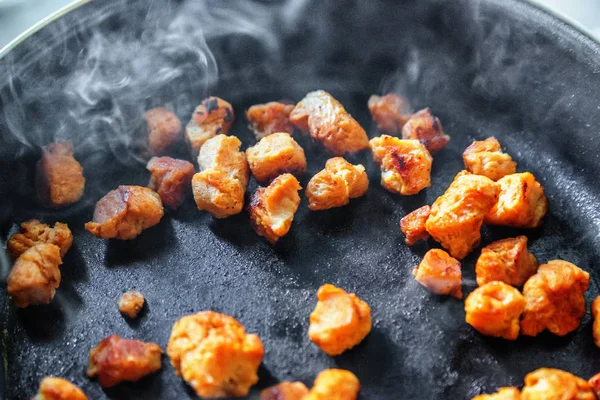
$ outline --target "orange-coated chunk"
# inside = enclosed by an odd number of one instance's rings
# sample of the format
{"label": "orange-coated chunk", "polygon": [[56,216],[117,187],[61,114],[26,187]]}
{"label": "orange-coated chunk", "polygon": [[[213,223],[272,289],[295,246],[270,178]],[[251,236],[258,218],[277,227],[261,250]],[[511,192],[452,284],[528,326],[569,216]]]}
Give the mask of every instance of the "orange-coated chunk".
{"label": "orange-coated chunk", "polygon": [[429,152],[433,153],[438,151],[445,147],[450,140],[449,136],[445,134],[441,122],[437,117],[433,116],[428,108],[426,108],[412,115],[403,127],[402,132],[402,138],[417,140],[426,147]]}
{"label": "orange-coated chunk", "polygon": [[146,168],[151,172],[151,178],[148,186],[153,190],[157,192],[160,197],[163,204],[168,207],[174,209],[178,207],[182,204],[190,190],[190,183],[195,172],[193,164],[184,160],[174,159],[170,157],[153,157],[147,164]]}
{"label": "orange-coated chunk", "polygon": [[249,147],[246,151],[246,155],[251,172],[258,182],[267,183],[283,173],[290,173],[297,176],[301,176],[306,170],[306,160],[304,151],[300,145],[287,133],[283,132],[276,132],[261,139],[255,146]]}
{"label": "orange-coated chunk", "polygon": [[37,395],[31,400],[87,400],[88,398],[80,388],[65,379],[53,377],[46,377],[42,379]]}
{"label": "orange-coated chunk", "polygon": [[537,271],[538,265],[537,259],[527,250],[527,237],[523,236],[505,239],[494,242],[483,248],[476,264],[476,276],[477,284],[481,286],[488,282],[499,281],[515,286],[521,286]]}
{"label": "orange-coated chunk", "polygon": [[368,105],[371,115],[379,130],[383,133],[391,135],[395,135],[399,134],[411,115],[411,109],[407,100],[397,94],[391,93],[383,96],[371,95],[368,101]]}
{"label": "orange-coated chunk", "polygon": [[324,169],[312,177],[307,186],[306,193],[309,203],[309,210],[322,210],[347,205],[351,198],[355,198],[363,196],[368,190],[369,181],[364,166],[360,164],[356,165],[351,164],[341,157],[334,157],[327,161]]}
{"label": "orange-coated chunk", "polygon": [[499,142],[493,136],[482,141],[475,141],[463,152],[463,159],[466,170],[474,174],[485,176],[495,181],[499,180],[505,176],[516,173],[516,162],[514,162],[509,154],[503,153]]}
{"label": "orange-coated chunk", "polygon": [[520,391],[515,387],[504,387],[500,388],[498,392],[491,394],[484,394],[476,396],[471,400],[520,400],[521,398]]}
{"label": "orange-coated chunk", "polygon": [[381,185],[390,192],[398,193],[404,195],[413,195],[430,186],[431,180],[431,175],[432,157],[428,150],[418,140],[403,140],[387,135],[382,136],[371,139],[369,143],[373,155],[373,159],[380,168],[381,172]]}
{"label": "orange-coated chunk", "polygon": [[160,107],[148,110],[145,115],[147,126],[148,140],[150,152],[155,155],[163,155],[173,148],[175,144],[179,141],[182,135],[182,128],[180,120],[173,112],[168,109]]}
{"label": "orange-coated chunk", "polygon": [[567,372],[561,370],[548,368],[541,368],[526,375],[525,380],[525,385],[521,392],[521,400],[596,400],[596,396],[590,384],[586,381]]}
{"label": "orange-coated chunk", "polygon": [[350,371],[339,369],[328,369],[321,372],[315,380],[312,388],[303,400],[355,400],[360,390],[360,384],[358,378]]}
{"label": "orange-coated chunk", "polygon": [[330,284],[325,284],[319,288],[317,295],[318,301],[316,307],[310,316],[309,336],[312,342],[321,348],[327,354],[333,356],[338,355],[360,343],[370,331],[372,324],[370,307],[353,293],[349,293]]}
{"label": "orange-coated chunk", "polygon": [[234,121],[234,111],[232,106],[229,102],[217,97],[208,97],[202,101],[200,105],[196,108],[190,121],[187,125],[185,131],[185,136],[191,153],[193,157],[197,157],[201,148],[206,141],[220,134],[224,135],[228,135]]}
{"label": "orange-coated chunk", "polygon": [[264,104],[260,104],[252,106],[246,111],[246,117],[249,122],[249,127],[254,133],[257,140],[277,132],[286,132],[291,135],[294,130],[294,126],[289,119],[291,113],[295,106],[292,104],[288,104],[281,102],[271,102]]}
{"label": "orange-coated chunk", "polygon": [[485,224],[502,225],[525,228],[535,228],[541,225],[542,219],[547,214],[547,200],[544,194],[544,189],[531,173],[525,172],[505,176],[497,182],[501,188],[497,204],[490,210],[485,219]]}
{"label": "orange-coated chunk", "polygon": [[43,243],[54,244],[60,248],[60,256],[63,258],[71,246],[73,241],[73,236],[71,231],[66,224],[58,222],[52,228],[46,224],[41,223],[39,220],[30,220],[20,224],[21,231],[12,235],[7,244],[8,251],[13,259],[17,259],[22,253],[37,244]]}
{"label": "orange-coated chunk", "polygon": [[144,305],[145,301],[143,294],[137,291],[130,291],[123,293],[119,300],[118,306],[120,312],[130,318],[136,318],[142,309]]}
{"label": "orange-coated chunk", "polygon": [[589,379],[588,382],[592,388],[597,397],[600,397],[600,372]]}
{"label": "orange-coated chunk", "polygon": [[438,198],[432,205],[430,215],[426,223],[426,228],[429,234],[445,248],[454,257],[460,260],[470,253],[480,242],[481,237],[480,230],[486,215],[498,200],[499,186],[487,177],[471,174],[466,171],[461,171],[455,178],[443,195]]}
{"label": "orange-coated chunk", "polygon": [[593,320],[594,320],[593,325],[593,334],[594,342],[597,347],[600,347],[600,319],[598,317],[600,310],[600,295],[593,300],[591,307],[591,312]]}
{"label": "orange-coated chunk", "polygon": [[260,395],[259,400],[304,400],[309,391],[307,387],[303,383],[299,382],[283,382],[276,385],[265,389],[261,391]]}
{"label": "orange-coated chunk", "polygon": [[73,157],[73,146],[71,141],[64,141],[50,144],[42,148],[42,156],[37,165],[36,176],[36,186],[38,198],[42,204],[52,207],[60,207],[69,205],[76,202],[82,198],[86,179],[83,177],[83,169],[79,162]]}
{"label": "orange-coated chunk", "polygon": [[430,215],[431,207],[426,205],[417,209],[403,217],[400,222],[400,227],[406,238],[405,243],[410,246],[421,240],[426,240],[429,238],[429,234],[426,229],[426,222]]}
{"label": "orange-coated chunk", "polygon": [[368,138],[366,132],[360,125],[344,108],[339,102],[328,93],[322,90],[318,90],[307,94],[296,106],[290,114],[290,121],[303,132],[309,132],[313,140],[320,142],[335,155],[357,152],[368,148]]}
{"label": "orange-coated chunk", "polygon": [[515,288],[502,282],[494,281],[485,284],[479,287],[469,294],[465,301],[466,322],[481,333],[488,336],[501,337],[510,340],[514,340],[518,337],[519,331],[519,320],[525,306],[525,299],[521,293]]}
{"label": "orange-coated chunk", "polygon": [[257,371],[262,359],[264,352],[263,346],[258,336],[253,334],[247,334],[243,326],[235,318],[225,315],[210,311],[204,311],[199,313],[182,317],[174,324],[169,341],[167,352],[176,371],[177,375],[182,377],[196,392],[201,397],[237,397],[246,396],[251,386],[258,381]]}
{"label": "orange-coated chunk", "polygon": [[526,300],[526,304],[521,323],[521,331],[522,335],[534,336],[546,329],[559,336],[563,336],[575,330],[579,325],[586,310],[584,294],[589,284],[589,274],[571,263],[560,260],[554,260],[540,266],[536,274],[531,277],[524,285],[523,292]]}
{"label": "orange-coated chunk", "polygon": [[416,280],[422,285],[433,292],[442,295],[450,295],[460,299],[462,296],[462,275],[460,262],[441,249],[431,249],[425,255],[420,264],[413,269],[412,273]]}
{"label": "orange-coated chunk", "polygon": [[292,174],[283,174],[274,179],[268,187],[260,187],[254,193],[251,199],[248,209],[251,223],[257,234],[266,238],[270,243],[274,243],[289,232],[295,214],[300,203],[300,198],[297,192],[302,188],[297,180]]}

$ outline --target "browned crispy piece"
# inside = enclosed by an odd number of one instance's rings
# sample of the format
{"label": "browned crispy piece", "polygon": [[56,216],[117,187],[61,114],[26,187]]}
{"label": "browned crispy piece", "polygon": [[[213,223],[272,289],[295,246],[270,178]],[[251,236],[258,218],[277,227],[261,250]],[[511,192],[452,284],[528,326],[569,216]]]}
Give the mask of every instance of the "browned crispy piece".
{"label": "browned crispy piece", "polygon": [[63,258],[71,246],[73,241],[73,236],[71,231],[66,224],[58,222],[52,228],[48,225],[42,223],[38,220],[30,220],[20,224],[21,231],[12,235],[7,244],[8,251],[13,259],[17,259],[20,255],[28,249],[37,244],[44,243],[54,244],[60,248],[60,256]]}
{"label": "browned crispy piece", "polygon": [[180,139],[182,135],[182,127],[179,119],[171,110],[164,108],[156,108],[146,111],[145,116],[147,126],[148,140],[150,152],[155,155],[163,155],[169,151]]}
{"label": "browned crispy piece", "polygon": [[195,110],[191,120],[187,125],[185,131],[186,141],[193,157],[197,157],[201,148],[206,141],[220,134],[228,135],[235,117],[233,108],[229,102],[217,97],[208,97],[202,101],[200,105]]}
{"label": "browned crispy piece", "polygon": [[471,400],[521,400],[520,391],[515,387],[501,387],[498,392],[491,394],[484,394],[476,396]]}
{"label": "browned crispy piece", "polygon": [[476,276],[477,284],[481,286],[488,282],[499,281],[515,286],[521,286],[537,271],[538,265],[537,259],[527,249],[527,236],[519,236],[515,238],[508,238],[491,243],[483,248],[476,264]]}
{"label": "browned crispy piece", "polygon": [[[600,347],[600,319],[598,316],[600,309],[600,295],[593,300],[591,307],[591,312],[593,320],[593,334],[594,342],[597,347]],[[598,387],[600,390],[600,381],[598,383]],[[600,379],[600,375],[599,378]]]}
{"label": "browned crispy piece", "polygon": [[460,260],[470,253],[480,242],[481,237],[480,229],[486,215],[498,199],[499,187],[496,183],[486,177],[471,174],[466,171],[461,171],[455,178],[443,195],[438,198],[432,205],[430,215],[426,223],[426,228],[429,234],[437,241],[454,257]]}
{"label": "browned crispy piece", "polygon": [[490,210],[485,219],[485,224],[502,225],[525,228],[535,228],[541,225],[542,219],[547,214],[547,200],[544,194],[544,189],[531,173],[525,172],[505,176],[497,182],[501,188],[497,204]]}
{"label": "browned crispy piece", "polygon": [[191,181],[195,171],[193,164],[187,161],[168,157],[153,157],[148,163],[146,167],[151,173],[151,178],[148,186],[153,190],[157,192],[161,199],[162,203],[166,206],[174,209],[179,207],[182,204],[190,190]]}
{"label": "browned crispy piece", "polygon": [[92,221],[85,224],[85,229],[97,237],[107,239],[114,238],[126,240],[135,238],[144,230],[157,224],[165,213],[162,204],[159,194],[148,188],[139,186],[126,186],[122,185],[110,192],[97,202]]}
{"label": "browned crispy piece", "polygon": [[260,395],[259,400],[303,400],[309,391],[307,387],[302,383],[300,382],[283,382],[265,389],[261,391]]}
{"label": "browned crispy piece", "polygon": [[108,388],[125,381],[134,382],[151,373],[158,371],[161,367],[161,354],[163,353],[160,347],[154,343],[146,343],[138,340],[122,339],[116,335],[111,335],[102,341],[94,348],[90,351],[89,362],[87,373],[89,377],[97,376],[100,384],[103,388]]}
{"label": "browned crispy piece", "polygon": [[255,145],[246,149],[246,155],[251,172],[258,182],[263,183],[267,183],[279,175],[286,173],[290,173],[297,176],[304,174],[306,170],[306,160],[303,148],[286,132],[275,132],[263,138]]}
{"label": "browned crispy piece", "polygon": [[249,388],[258,381],[257,371],[262,359],[264,352],[263,346],[258,336],[254,334],[247,334],[243,326],[235,318],[225,315],[210,311],[204,311],[199,313],[182,317],[174,324],[169,341],[167,352],[176,371],[177,375],[182,377],[196,392],[201,397],[238,397],[247,395]]}
{"label": "browned crispy piece", "polygon": [[521,400],[596,400],[596,396],[593,391],[591,386],[588,382],[569,373],[561,370],[548,368],[541,368],[526,375],[525,380],[525,385],[521,392]]}
{"label": "browned crispy piece", "polygon": [[312,388],[303,400],[355,400],[360,390],[360,384],[358,378],[350,371],[339,369],[328,369],[321,372],[315,380]]}
{"label": "browned crispy piece", "polygon": [[391,93],[383,96],[371,95],[368,101],[368,105],[371,115],[379,130],[383,133],[391,135],[395,135],[399,134],[411,115],[411,107],[406,99],[394,93]]}
{"label": "browned crispy piece", "polygon": [[281,102],[271,102],[264,104],[258,104],[250,107],[245,114],[249,122],[249,127],[254,133],[257,140],[261,139],[276,132],[286,132],[291,135],[294,130],[294,126],[289,119],[290,114],[295,106],[292,104],[288,104]]}
{"label": "browned crispy piece", "polygon": [[468,295],[465,301],[466,322],[481,333],[488,336],[501,337],[510,340],[514,340],[518,337],[519,331],[519,320],[525,306],[525,299],[521,293],[515,288],[502,282],[497,281],[493,281],[480,286]]}
{"label": "browned crispy piece", "polygon": [[600,372],[589,379],[588,382],[592,388],[597,397],[600,397]]}
{"label": "browned crispy piece", "polygon": [[322,90],[318,90],[307,94],[296,106],[290,114],[290,121],[299,129],[304,132],[309,132],[313,139],[320,142],[335,155],[357,152],[368,148],[368,138],[366,132],[360,125],[344,108],[339,102],[328,93]]}
{"label": "browned crispy piece", "polygon": [[405,195],[413,195],[430,186],[431,178],[430,174],[432,162],[432,157],[428,150],[418,140],[403,140],[387,135],[382,136],[371,139],[369,143],[372,151],[374,161],[381,168],[381,185],[389,191]]}
{"label": "browned crispy piece", "polygon": [[482,141],[475,141],[463,152],[463,158],[465,169],[472,173],[485,176],[495,181],[499,180],[505,176],[516,173],[516,162],[514,162],[509,154],[503,153],[499,142],[493,136]]}
{"label": "browned crispy piece", "polygon": [[421,240],[426,240],[429,238],[429,234],[426,229],[426,222],[429,217],[431,209],[430,205],[426,205],[417,209],[403,217],[400,222],[400,227],[405,236],[406,236],[405,243],[410,246]]}
{"label": "browned crispy piece", "polygon": [[145,301],[143,294],[134,290],[123,293],[118,302],[120,312],[130,318],[136,318],[142,309],[144,305]]}
{"label": "browned crispy piece", "polygon": [[461,263],[444,251],[440,249],[431,249],[425,255],[420,264],[413,269],[412,273],[416,280],[422,285],[433,292],[442,295],[450,295],[460,299],[462,298],[462,280]]}
{"label": "browned crispy piece", "polygon": [[449,136],[445,134],[441,122],[437,117],[433,116],[428,108],[425,108],[412,115],[403,127],[402,132],[402,138],[417,140],[426,147],[429,152],[433,153],[438,151],[445,147],[450,140]]}
{"label": "browned crispy piece", "polygon": [[36,184],[37,194],[40,202],[47,206],[54,207],[60,207],[69,205],[76,202],[82,198],[86,180],[83,175],[83,169],[79,162],[73,157],[73,146],[71,141],[63,141],[50,144],[42,148],[42,156],[37,165],[36,174]]}
{"label": "browned crispy piece", "polygon": [[531,277],[524,285],[523,292],[526,300],[526,304],[521,323],[521,331],[522,335],[534,336],[546,329],[559,336],[563,336],[575,330],[579,325],[586,311],[584,294],[589,284],[589,274],[571,263],[560,260],[553,260],[540,266],[536,274]]}
{"label": "browned crispy piece", "polygon": [[42,243],[35,245],[24,252],[17,260],[8,277],[7,284],[8,293],[11,297],[13,302],[16,307],[21,308],[31,305],[47,304],[51,302],[60,283],[61,277],[59,267],[62,263],[60,255],[60,248],[52,244]]}
{"label": "browned crispy piece", "polygon": [[262,187],[257,189],[252,196],[248,210],[251,223],[257,234],[266,238],[270,243],[274,243],[289,232],[295,214],[298,208],[300,200],[298,193],[301,187],[297,179],[292,174],[283,174],[274,179],[268,187]]}
{"label": "browned crispy piece", "polygon": [[88,399],[82,390],[75,385],[65,379],[53,377],[46,377],[42,379],[37,395],[31,400],[86,400]]}

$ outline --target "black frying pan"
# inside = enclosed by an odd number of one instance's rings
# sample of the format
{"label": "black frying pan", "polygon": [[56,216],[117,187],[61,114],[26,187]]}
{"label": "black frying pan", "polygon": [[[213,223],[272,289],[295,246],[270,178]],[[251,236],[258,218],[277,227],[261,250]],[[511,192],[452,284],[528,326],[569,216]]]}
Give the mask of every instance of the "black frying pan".
{"label": "black frying pan", "polygon": [[[482,244],[523,233],[529,237],[531,250],[542,263],[560,257],[591,272],[588,304],[598,293],[599,202],[600,46],[581,32],[527,3],[514,0],[458,1],[391,1],[191,2],[138,0],[88,3],[39,31],[0,59],[0,194],[0,228],[3,242],[16,228],[16,223],[32,218],[69,223],[76,241],[63,263],[61,285],[52,304],[16,311],[5,294],[2,298],[2,339],[4,395],[7,399],[29,399],[43,375],[60,375],[81,386],[91,399],[194,399],[193,393],[175,373],[165,356],[163,370],[134,384],[123,384],[105,391],[85,376],[89,349],[110,334],[156,342],[165,349],[172,324],[183,315],[210,309],[232,315],[261,337],[266,350],[259,381],[249,397],[256,398],[260,389],[283,380],[300,380],[310,385],[320,370],[336,366],[354,371],[362,383],[362,399],[463,399],[507,385],[520,385],[525,374],[539,367],[557,367],[587,378],[600,370],[600,351],[593,345],[589,312],[576,332],[562,338],[546,334],[510,342],[482,336],[464,322],[463,302],[431,294],[415,282],[410,272],[433,242],[407,248],[397,225],[401,217],[419,206],[433,203],[462,167],[461,153],[472,140],[495,135],[518,162],[518,171],[532,171],[545,187],[551,211],[540,229],[530,231],[484,227]],[[272,247],[252,231],[245,213],[220,221],[196,210],[192,199],[133,241],[100,241],[82,229],[98,199],[119,184],[147,184],[148,175],[144,168],[142,110],[155,105],[169,104],[186,123],[194,106],[208,94],[220,95],[233,103],[238,117],[233,132],[247,145],[254,143],[243,119],[243,110],[254,103],[283,98],[297,100],[312,89],[327,89],[346,106],[372,136],[378,135],[365,107],[369,94],[393,91],[406,95],[416,110],[429,105],[453,141],[434,158],[432,187],[413,197],[403,197],[386,192],[378,183],[380,174],[366,151],[349,159],[366,165],[372,185],[367,195],[346,207],[310,213],[304,198],[289,234]],[[307,339],[308,317],[315,304],[317,288],[326,281],[357,293],[373,307],[373,330],[363,343],[339,357],[328,357]],[[40,208],[33,197],[33,169],[42,144],[65,138],[73,139],[88,182],[84,199],[77,205],[57,211]],[[143,291],[149,307],[138,321],[128,322],[117,311],[116,301],[123,291],[133,288]],[[320,147],[297,134],[308,155],[309,169],[301,184],[322,168],[328,156]],[[474,271],[477,250],[463,262],[465,293],[475,288]],[[10,264],[2,261],[2,293]],[[201,28],[215,59],[204,51]]]}

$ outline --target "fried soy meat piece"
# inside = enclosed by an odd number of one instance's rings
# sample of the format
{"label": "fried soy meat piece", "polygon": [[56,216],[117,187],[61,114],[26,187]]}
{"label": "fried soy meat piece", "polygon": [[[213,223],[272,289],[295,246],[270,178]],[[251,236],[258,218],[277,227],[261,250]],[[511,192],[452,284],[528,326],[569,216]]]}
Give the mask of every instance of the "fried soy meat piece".
{"label": "fried soy meat piece", "polygon": [[58,222],[52,228],[48,225],[42,223],[38,220],[30,220],[20,224],[21,231],[12,235],[7,244],[7,248],[12,258],[17,259],[23,253],[30,248],[38,244],[44,243],[53,244],[60,248],[60,256],[63,258],[71,246],[73,241],[73,236],[71,231],[66,224]]}
{"label": "fried soy meat piece", "polygon": [[276,132],[285,132],[291,135],[294,130],[294,126],[289,119],[291,113],[295,106],[292,104],[287,104],[283,102],[270,102],[265,104],[259,104],[251,106],[246,113],[246,117],[249,122],[249,127],[254,133],[257,140],[261,139]]}
{"label": "fried soy meat piece", "polygon": [[350,371],[339,369],[328,369],[321,372],[315,380],[312,388],[303,400],[355,400],[360,390],[360,384],[358,378]]}
{"label": "fried soy meat piece", "polygon": [[171,110],[164,108],[154,108],[146,111],[145,116],[147,127],[148,141],[150,152],[155,155],[163,155],[173,148],[176,143],[181,139],[182,133],[182,127],[179,119]]}
{"label": "fried soy meat piece", "polygon": [[406,238],[405,243],[410,246],[421,240],[426,240],[429,238],[429,234],[426,229],[426,222],[430,215],[431,207],[426,205],[417,209],[403,217],[400,222],[400,227]]}
{"label": "fried soy meat piece", "polygon": [[50,144],[42,148],[42,156],[37,164],[36,173],[36,186],[38,198],[42,204],[51,207],[61,207],[69,205],[78,201],[83,195],[86,180],[83,175],[83,169],[79,162],[73,157],[73,146],[71,141],[63,141]]}
{"label": "fried soy meat piece", "polygon": [[149,188],[138,186],[122,186],[110,192],[97,202],[92,222],[87,222],[84,228],[97,237],[107,239],[114,238],[126,240],[136,238],[143,230],[158,224],[165,212],[159,195]]}
{"label": "fried soy meat piece", "polygon": [[499,281],[515,286],[521,286],[537,271],[538,265],[537,259],[527,250],[527,237],[523,236],[499,240],[488,245],[483,248],[476,264],[476,276],[477,284],[481,286],[488,282]]}
{"label": "fried soy meat piece", "polygon": [[160,197],[163,204],[168,207],[174,209],[178,208],[183,202],[190,191],[190,185],[195,172],[193,164],[187,161],[168,157],[153,157],[148,163],[146,167],[151,173],[151,178],[148,187],[157,192]]}
{"label": "fried soy meat piece", "polygon": [[130,318],[136,318],[142,309],[144,305],[145,301],[143,294],[137,291],[130,291],[123,293],[119,300],[118,304],[120,312]]}
{"label": "fried soy meat piece", "polygon": [[411,108],[407,100],[397,94],[391,93],[383,96],[371,95],[368,101],[368,107],[372,117],[380,131],[385,134],[392,135],[396,135],[400,133],[403,127],[409,119],[411,115]]}
{"label": "fried soy meat piece", "polygon": [[335,155],[341,156],[347,153],[354,153],[368,148],[368,137],[365,131],[360,125],[344,108],[339,102],[328,93],[322,90],[318,90],[307,94],[296,106],[290,114],[290,120],[300,131],[309,132],[312,139],[321,143]]}
{"label": "fried soy meat piece", "polygon": [[298,177],[305,173],[307,164],[303,148],[287,133],[283,132],[277,132],[263,138],[255,145],[246,149],[246,155],[250,169],[256,180],[260,183],[267,183],[283,173],[290,173]]}
{"label": "fried soy meat piece", "polygon": [[299,382],[283,382],[265,389],[261,391],[260,395],[259,400],[304,400],[309,391],[307,387],[303,383]]}
{"label": "fried soy meat piece", "polygon": [[521,392],[521,400],[596,400],[596,396],[591,386],[588,382],[569,373],[561,370],[548,368],[541,368],[526,375],[525,380],[525,385]]}
{"label": "fried soy meat piece", "polygon": [[42,379],[37,395],[31,400],[87,400],[88,398],[80,388],[65,379],[53,377],[46,377]]}
{"label": "fried soy meat piece", "polygon": [[515,387],[501,387],[498,392],[491,394],[484,394],[476,396],[471,400],[521,400],[521,395],[519,390]]}
{"label": "fried soy meat piece", "polygon": [[[593,334],[594,342],[597,347],[600,347],[600,320],[599,316],[600,310],[600,295],[593,300],[591,307],[591,312],[593,320]],[[600,375],[598,384],[599,382],[598,386],[600,390]]]}
{"label": "fried soy meat piece", "polygon": [[600,372],[589,379],[588,382],[592,388],[597,397],[600,397]]}
{"label": "fried soy meat piece", "polygon": [[202,101],[200,105],[196,108],[190,121],[187,125],[185,131],[185,137],[193,158],[197,157],[201,148],[206,141],[220,134],[224,135],[228,135],[234,121],[234,111],[232,106],[229,102],[217,97],[208,97]]}
{"label": "fried soy meat piece", "polygon": [[450,295],[460,299],[462,296],[462,280],[461,263],[444,251],[440,249],[431,249],[425,255],[420,264],[413,269],[412,274],[419,283],[434,293],[442,295]]}
{"label": "fried soy meat piece", "polygon": [[437,117],[433,116],[428,108],[425,108],[412,115],[403,127],[402,132],[402,139],[408,139],[417,140],[426,147],[429,152],[433,153],[438,151],[445,147],[450,140],[449,136],[445,134],[441,122]]}
{"label": "fried soy meat piece", "polygon": [[495,181],[499,180],[505,176],[516,173],[516,162],[514,162],[509,154],[503,153],[499,142],[493,136],[482,141],[475,141],[463,152],[463,159],[466,170],[472,173],[485,176]]}
{"label": "fried soy meat piece", "polygon": [[196,314],[185,316],[180,319],[174,324],[169,341],[167,352],[176,371],[177,375],[182,377],[195,391],[202,398],[236,397],[246,396],[251,386],[258,382],[257,370],[262,360],[264,352],[263,346],[258,336],[253,334],[247,334],[242,324],[232,317],[210,311],[204,311]]}

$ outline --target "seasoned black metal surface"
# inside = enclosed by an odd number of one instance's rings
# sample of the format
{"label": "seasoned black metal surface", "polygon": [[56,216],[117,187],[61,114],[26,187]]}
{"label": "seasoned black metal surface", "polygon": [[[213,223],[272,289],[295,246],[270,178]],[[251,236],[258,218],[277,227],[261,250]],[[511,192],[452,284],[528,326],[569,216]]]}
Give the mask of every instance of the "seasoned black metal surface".
{"label": "seasoned black metal surface", "polygon": [[[88,4],[33,36],[0,61],[0,195],[0,233],[4,242],[22,220],[67,221],[76,239],[61,268],[63,278],[52,305],[16,310],[4,293],[1,300],[4,398],[30,399],[43,375],[63,376],[83,388],[91,399],[182,399],[195,397],[164,357],[162,371],[133,384],[122,384],[105,392],[85,375],[89,349],[110,334],[156,342],[165,349],[172,324],[183,315],[209,309],[234,316],[264,341],[265,353],[259,382],[249,397],[257,398],[259,389],[282,380],[300,380],[310,385],[318,372],[329,367],[348,368],[361,379],[361,399],[464,399],[508,385],[520,385],[525,374],[539,367],[559,367],[586,378],[600,370],[600,351],[593,345],[589,312],[576,332],[561,339],[545,334],[512,342],[480,336],[464,322],[463,301],[431,294],[415,282],[410,272],[433,242],[407,248],[397,225],[401,216],[436,199],[462,167],[461,153],[472,140],[495,135],[518,163],[518,171],[532,171],[546,188],[551,212],[538,231],[484,227],[482,243],[523,233],[529,237],[531,250],[541,262],[559,258],[571,261],[591,273],[588,303],[598,294],[598,249],[600,244],[599,173],[600,90],[598,45],[572,28],[527,4],[514,1],[428,1],[160,2],[137,1]],[[342,208],[310,213],[304,198],[289,234],[271,247],[251,230],[246,213],[219,221],[197,211],[191,199],[133,241],[100,241],[82,229],[92,214],[95,201],[119,184],[147,184],[148,177],[139,143],[143,108],[168,103],[186,122],[194,106],[209,93],[231,100],[238,117],[233,132],[243,140],[244,148],[253,142],[243,118],[243,110],[255,102],[286,98],[297,100],[313,89],[328,89],[363,124],[371,137],[378,135],[365,106],[370,93],[395,91],[406,95],[416,110],[429,105],[453,140],[433,158],[432,187],[411,198],[391,194],[380,188],[378,171],[366,151],[349,159],[366,165],[372,183],[367,195]],[[358,347],[338,357],[328,357],[307,339],[308,317],[315,304],[317,287],[329,282],[356,293],[372,307],[374,329]],[[72,138],[88,182],[84,199],[73,207],[57,211],[40,209],[32,198],[33,168],[40,146],[55,139]],[[148,306],[139,320],[130,323],[118,313],[116,302],[122,292],[133,288],[144,292]],[[310,164],[302,185],[323,166],[328,154],[297,133]],[[475,251],[463,262],[464,294],[474,289],[474,263],[480,251]],[[10,264],[4,259],[1,264],[3,294]],[[202,45],[202,31],[215,60]]]}

